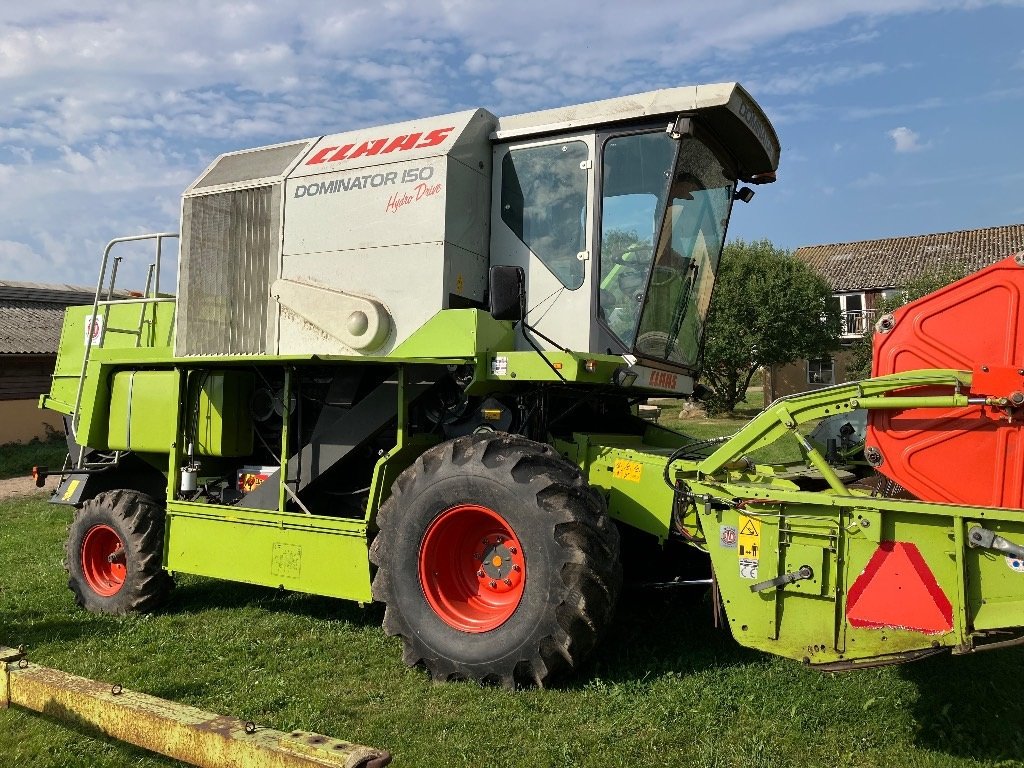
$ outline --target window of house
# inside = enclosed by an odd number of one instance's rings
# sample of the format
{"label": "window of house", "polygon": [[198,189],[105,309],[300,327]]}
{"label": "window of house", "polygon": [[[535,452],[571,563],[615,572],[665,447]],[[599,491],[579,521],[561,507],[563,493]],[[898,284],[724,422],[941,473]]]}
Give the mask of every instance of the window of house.
{"label": "window of house", "polygon": [[870,324],[870,312],[866,311],[865,297],[863,293],[849,293],[836,295],[839,304],[841,323],[841,331],[844,336],[861,336]]}
{"label": "window of house", "polygon": [[502,164],[501,215],[504,222],[558,279],[568,290],[578,289],[584,282],[583,262],[576,255],[585,249],[586,215],[588,171],[580,164],[589,159],[589,149],[583,141],[566,142],[512,150],[505,155]]}
{"label": "window of house", "polygon": [[834,362],[831,357],[826,356],[822,358],[811,359],[807,361],[807,384],[830,385],[834,384]]}

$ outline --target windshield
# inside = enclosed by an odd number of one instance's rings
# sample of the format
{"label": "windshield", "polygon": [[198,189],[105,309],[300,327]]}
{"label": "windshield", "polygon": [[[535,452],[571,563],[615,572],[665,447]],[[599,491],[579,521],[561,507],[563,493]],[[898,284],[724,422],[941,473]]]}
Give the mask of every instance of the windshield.
{"label": "windshield", "polygon": [[605,145],[603,161],[600,315],[610,330],[639,356],[695,366],[732,201],[733,184],[715,153],[693,135],[676,140],[663,131],[611,138]]}

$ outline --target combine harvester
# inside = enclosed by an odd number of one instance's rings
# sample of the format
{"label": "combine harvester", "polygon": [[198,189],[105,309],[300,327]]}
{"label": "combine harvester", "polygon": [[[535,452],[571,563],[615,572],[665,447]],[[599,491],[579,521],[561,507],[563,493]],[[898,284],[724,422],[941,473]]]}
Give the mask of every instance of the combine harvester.
{"label": "combine harvester", "polygon": [[[77,507],[66,548],[70,585],[83,608],[110,613],[154,610],[179,572],[386,605],[384,629],[404,642],[406,664],[425,666],[434,679],[539,686],[581,664],[612,619],[621,581],[620,530],[660,545],[675,539],[714,576],[731,632],[739,643],[829,670],[904,661],[948,650],[960,653],[1018,643],[1024,638],[1024,464],[1017,458],[1024,393],[1024,334],[1019,333],[1023,257],[1011,258],[881,320],[874,378],[776,401],[727,441],[698,441],[637,418],[634,406],[649,397],[691,395],[718,263],[734,201],[750,202],[753,184],[774,181],[779,155],[777,134],[741,86],[723,84],[679,88],[505,118],[477,110],[222,155],[183,194],[177,298],[161,292],[159,278],[165,234],[152,236],[156,253],[146,290],[133,299],[114,299],[116,262],[105,251],[93,305],[68,310],[52,391],[41,404],[65,415],[72,450],[53,501]],[[801,435],[801,424],[861,408],[870,412],[865,456],[879,474],[876,492],[849,487],[852,477]],[[798,466],[759,465],[746,455],[776,440],[797,440],[807,460]]]}

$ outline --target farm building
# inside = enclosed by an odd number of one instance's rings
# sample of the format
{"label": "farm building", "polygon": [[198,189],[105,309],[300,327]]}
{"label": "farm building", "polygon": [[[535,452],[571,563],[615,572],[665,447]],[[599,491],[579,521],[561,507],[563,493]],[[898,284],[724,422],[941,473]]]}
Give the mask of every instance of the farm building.
{"label": "farm building", "polygon": [[0,281],[0,444],[29,441],[35,438],[42,439],[54,431],[64,433],[59,414],[38,409],[39,395],[50,390],[65,308],[72,305],[91,303],[94,297],[93,289],[67,285]]}
{"label": "farm building", "polygon": [[767,371],[764,381],[765,402],[769,402],[781,396],[847,382],[846,369],[850,359],[850,348],[874,323],[878,303],[920,276],[948,269],[971,273],[1024,249],[1024,224],[932,234],[802,247],[793,256],[803,261],[829,282],[841,312],[842,332],[840,349],[826,358],[799,361]]}

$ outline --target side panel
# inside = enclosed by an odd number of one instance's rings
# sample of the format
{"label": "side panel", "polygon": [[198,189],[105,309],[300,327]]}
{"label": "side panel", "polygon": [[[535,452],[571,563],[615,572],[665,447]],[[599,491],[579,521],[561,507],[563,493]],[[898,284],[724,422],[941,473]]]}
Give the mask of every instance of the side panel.
{"label": "side panel", "polygon": [[368,299],[378,303],[390,332],[381,346],[362,350],[346,347],[343,334],[315,314],[281,301],[279,350],[281,354],[388,354],[442,309],[483,305],[487,278],[489,187],[486,167],[473,169],[447,156],[405,161],[396,154],[390,162],[357,170],[341,170],[289,179],[286,186],[286,219],[281,277],[296,283]]}
{"label": "side panel", "polygon": [[107,447],[116,450],[132,450],[144,452],[166,453],[175,439],[176,420],[174,407],[168,407],[177,401],[177,374],[173,371],[141,371],[128,370],[116,372],[111,378],[111,387]]}
{"label": "side panel", "polygon": [[[175,440],[175,409],[170,406],[178,401],[177,374],[174,370],[119,370],[112,375],[108,427],[107,447],[114,450],[131,450],[137,452],[167,454]],[[252,422],[248,412],[248,405],[252,390],[252,374],[240,371],[222,371],[210,373],[198,373],[190,389],[189,403],[194,402],[195,392],[201,388],[195,414],[190,413],[188,442],[194,441],[197,454],[205,456],[245,456],[252,452],[253,442]]]}
{"label": "side panel", "polygon": [[[98,333],[93,339],[92,360],[96,360],[102,351],[115,350],[129,354],[135,354],[134,350],[147,350],[170,358],[174,331],[175,305],[171,300],[155,303],[114,305],[99,311]],[[65,314],[51,390],[42,405],[69,415],[74,407],[86,345],[86,320],[92,312],[91,306],[68,307]],[[84,410],[90,407],[88,398],[83,397]],[[106,413],[104,409],[102,429],[106,427]]]}
{"label": "side panel", "polygon": [[368,549],[364,525],[336,519],[295,514],[277,514],[245,509],[211,509],[207,505],[177,503],[168,504],[165,567],[169,570],[364,602],[371,601]]}
{"label": "side panel", "polygon": [[[348,293],[377,299],[390,319],[390,334],[382,346],[373,353],[385,356],[423,325],[440,310],[444,297],[444,243],[439,241],[377,247],[372,249],[320,252],[288,255],[285,259],[282,277],[299,283],[324,284],[333,279]],[[287,309],[281,308],[279,347],[281,354],[359,354],[354,350],[346,348],[342,341]],[[385,281],[388,285],[387,297],[383,298],[381,288]]]}
{"label": "side panel", "polygon": [[[329,173],[288,179],[285,188],[284,260],[286,264],[293,255],[351,250],[444,240],[444,214],[448,182],[446,175],[447,161],[443,156],[418,160],[405,160],[357,170],[332,169]],[[352,291],[343,273],[323,273],[320,282],[325,285]],[[363,253],[363,263],[368,267],[375,261],[370,254]],[[378,283],[378,293],[386,294],[386,286]]]}

